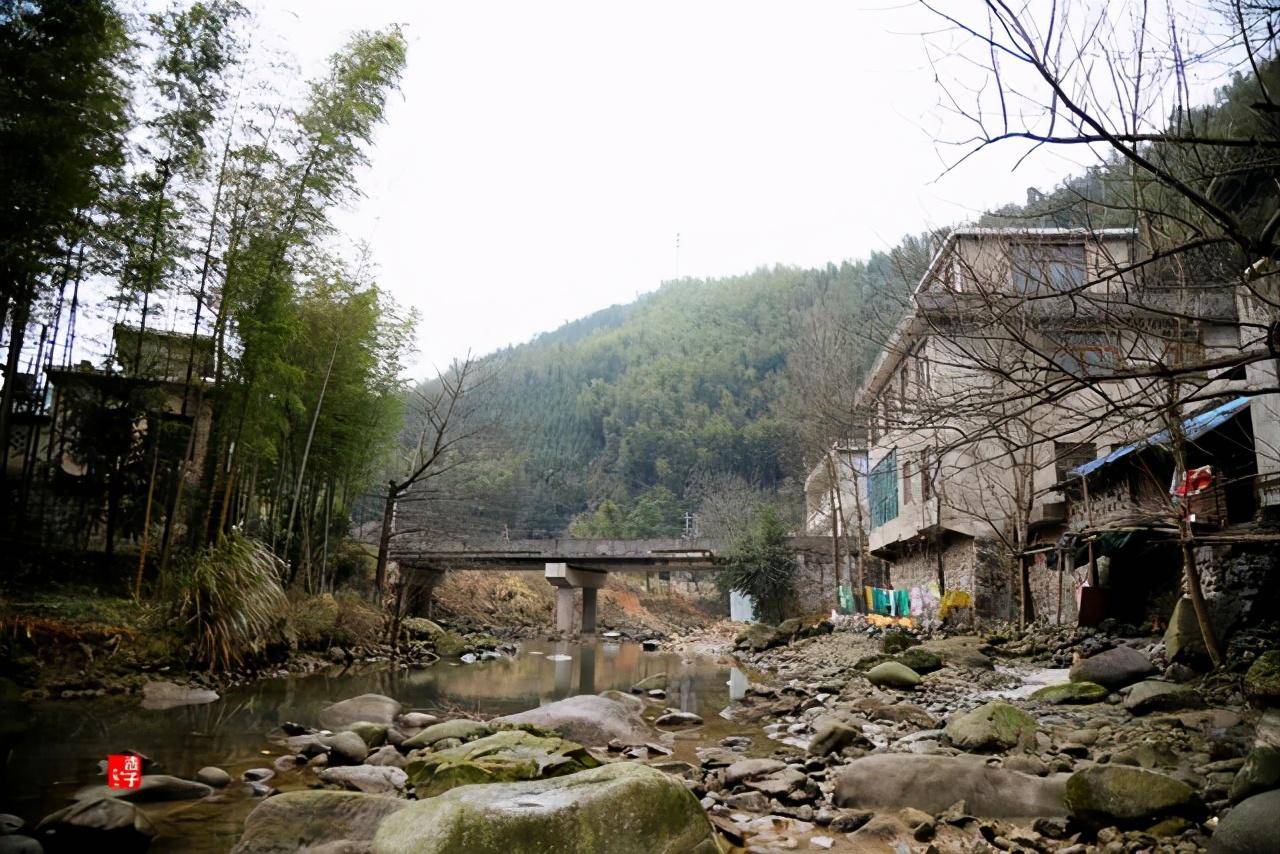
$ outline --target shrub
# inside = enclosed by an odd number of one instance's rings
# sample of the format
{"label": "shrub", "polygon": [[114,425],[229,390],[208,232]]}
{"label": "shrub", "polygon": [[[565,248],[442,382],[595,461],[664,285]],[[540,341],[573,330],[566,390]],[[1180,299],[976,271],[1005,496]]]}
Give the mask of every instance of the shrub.
{"label": "shrub", "polygon": [[718,581],[723,587],[750,596],[755,603],[758,619],[773,623],[779,622],[785,617],[792,598],[792,577],[795,566],[794,557],[786,541],[786,527],[776,511],[769,506],[758,511],[752,527],[736,540],[729,549],[727,570],[720,574]]}
{"label": "shrub", "polygon": [[285,564],[262,543],[235,532],[222,537],[217,544],[194,557],[173,580],[179,617],[191,637],[197,660],[213,669],[230,669],[263,653],[271,643],[285,639],[288,603],[281,585]]}

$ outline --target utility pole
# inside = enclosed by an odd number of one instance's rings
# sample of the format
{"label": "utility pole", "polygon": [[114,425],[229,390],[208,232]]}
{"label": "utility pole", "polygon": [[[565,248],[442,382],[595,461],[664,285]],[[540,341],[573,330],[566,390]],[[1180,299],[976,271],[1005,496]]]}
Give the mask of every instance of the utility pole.
{"label": "utility pole", "polygon": [[678,231],[675,236],[675,279],[679,280],[680,274],[680,250],[681,236]]}

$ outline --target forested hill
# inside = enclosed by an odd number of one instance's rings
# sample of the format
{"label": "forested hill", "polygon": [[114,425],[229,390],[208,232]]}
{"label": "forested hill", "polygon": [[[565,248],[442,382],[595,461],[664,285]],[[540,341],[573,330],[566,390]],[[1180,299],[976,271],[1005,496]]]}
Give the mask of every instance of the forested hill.
{"label": "forested hill", "polygon": [[[890,253],[875,253],[867,260],[809,269],[778,266],[727,278],[672,281],[629,304],[608,308],[487,358],[497,362],[503,420],[510,438],[510,481],[501,504],[502,521],[517,530],[562,531],[575,515],[604,506],[606,515],[617,511],[618,534],[676,533],[684,510],[697,510],[688,487],[696,476],[729,473],[768,490],[801,475],[803,449],[788,401],[787,361],[816,314],[842,314],[847,322],[867,326],[896,309],[905,282],[926,254],[924,241],[912,238]],[[868,365],[879,345],[870,334],[854,359]]]}

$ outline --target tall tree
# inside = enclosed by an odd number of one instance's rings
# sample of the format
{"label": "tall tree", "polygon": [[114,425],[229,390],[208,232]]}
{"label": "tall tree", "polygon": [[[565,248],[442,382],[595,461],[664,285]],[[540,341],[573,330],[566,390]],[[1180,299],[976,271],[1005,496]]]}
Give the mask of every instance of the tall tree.
{"label": "tall tree", "polygon": [[3,394],[0,398],[0,448],[8,449],[20,358],[32,302],[45,286],[52,269],[84,231],[87,213],[98,204],[109,176],[122,162],[122,137],[128,121],[128,89],[123,72],[130,46],[124,22],[111,0],[0,0],[0,67],[5,68],[5,84],[0,87],[0,145],[0,192],[5,200],[0,213],[0,329],[10,319]]}

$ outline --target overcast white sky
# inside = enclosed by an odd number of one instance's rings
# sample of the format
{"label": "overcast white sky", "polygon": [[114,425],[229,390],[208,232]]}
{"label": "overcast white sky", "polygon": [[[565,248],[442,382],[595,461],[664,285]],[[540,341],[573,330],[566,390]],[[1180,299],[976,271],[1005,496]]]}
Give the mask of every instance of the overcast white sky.
{"label": "overcast white sky", "polygon": [[416,2],[401,0],[258,0],[261,27],[279,36],[310,77],[355,29],[402,23],[410,43],[408,69],[362,183],[366,198],[338,219],[352,237],[369,241],[384,287],[422,313],[418,375],[467,351],[488,352],[654,288],[677,274],[675,235],[680,232],[679,275],[729,275],[772,263],[819,265],[890,247],[905,233],[964,220],[989,207],[1024,199],[1026,187],[1051,185],[1083,165],[1048,151],[1011,172],[1015,150],[1002,149],[940,179],[944,158],[955,156],[932,141],[946,125],[920,35],[938,23],[904,0],[809,2],[527,2]]}

